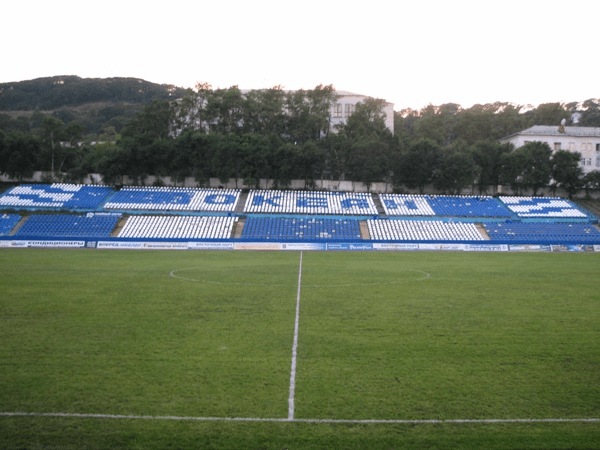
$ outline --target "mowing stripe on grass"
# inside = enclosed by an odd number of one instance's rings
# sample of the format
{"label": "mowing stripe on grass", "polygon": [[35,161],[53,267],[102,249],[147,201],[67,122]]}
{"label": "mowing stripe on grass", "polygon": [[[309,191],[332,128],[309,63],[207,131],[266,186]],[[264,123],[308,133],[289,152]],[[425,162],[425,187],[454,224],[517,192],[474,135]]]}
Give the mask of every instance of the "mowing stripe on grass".
{"label": "mowing stripe on grass", "polygon": [[288,420],[294,420],[295,383],[296,375],[297,356],[298,338],[299,322],[300,300],[302,269],[302,260],[303,254],[301,250],[300,257],[298,275],[298,281],[296,305],[294,335],[292,351],[291,371],[290,378],[290,383],[288,405]]}
{"label": "mowing stripe on grass", "polygon": [[215,422],[219,421],[228,422],[283,422],[337,424],[487,424],[510,423],[599,423],[600,418],[576,418],[568,419],[564,418],[526,419],[449,419],[445,420],[437,419],[396,419],[364,419],[360,420],[346,419],[300,419],[278,418],[210,417],[168,416],[130,415],[98,414],[64,413],[41,413],[19,412],[0,412],[0,416],[9,417],[44,417],[67,418],[98,419],[147,420],[197,421]]}

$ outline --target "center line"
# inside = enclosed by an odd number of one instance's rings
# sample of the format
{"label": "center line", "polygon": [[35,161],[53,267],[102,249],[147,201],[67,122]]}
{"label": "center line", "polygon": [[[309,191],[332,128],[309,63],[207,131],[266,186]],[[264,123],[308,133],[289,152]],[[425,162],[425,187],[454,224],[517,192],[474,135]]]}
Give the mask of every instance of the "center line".
{"label": "center line", "polygon": [[299,269],[298,276],[298,283],[297,296],[295,320],[294,335],[292,351],[291,373],[290,378],[290,384],[288,404],[288,420],[294,420],[294,409],[295,387],[297,355],[298,339],[299,323],[300,301],[301,282],[302,272],[302,258],[303,254],[301,250],[300,255]]}

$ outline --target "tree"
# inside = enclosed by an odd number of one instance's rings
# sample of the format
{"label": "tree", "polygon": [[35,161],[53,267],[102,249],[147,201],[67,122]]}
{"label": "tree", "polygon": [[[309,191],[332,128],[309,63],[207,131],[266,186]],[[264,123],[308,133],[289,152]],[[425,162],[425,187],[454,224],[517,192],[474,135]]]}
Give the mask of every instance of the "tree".
{"label": "tree", "polygon": [[399,156],[397,164],[394,168],[393,184],[397,188],[404,185],[410,188],[418,188],[420,193],[423,194],[425,186],[432,182],[434,172],[438,165],[441,150],[437,143],[428,139],[421,139],[411,145],[403,152]]}
{"label": "tree", "polygon": [[587,196],[589,195],[589,191],[600,191],[600,171],[595,170],[590,172],[589,172],[584,176],[583,181],[583,185],[585,188]]}
{"label": "tree", "polygon": [[472,185],[475,177],[475,165],[472,157],[472,153],[469,147],[457,145],[455,145],[441,151],[437,166],[432,176],[433,186],[439,191],[445,194],[459,194],[465,186]]}
{"label": "tree", "polygon": [[172,120],[173,116],[173,112],[168,101],[164,100],[156,100],[148,105],[139,113],[128,122],[124,128],[122,133],[123,137],[130,137],[135,138],[140,142],[149,143],[156,139],[165,139],[169,137]]}
{"label": "tree", "polygon": [[502,163],[502,155],[510,153],[513,148],[512,144],[503,144],[493,141],[483,141],[478,143],[474,147],[473,156],[473,160],[478,168],[477,184],[480,193],[486,192],[489,187],[493,189],[501,183]]}
{"label": "tree", "polygon": [[558,150],[553,154],[551,159],[552,169],[552,177],[554,181],[552,186],[555,193],[557,188],[561,188],[565,190],[570,198],[583,186],[583,171],[579,164],[581,153],[575,153],[565,150]]}
{"label": "tree", "polygon": [[250,91],[243,99],[242,119],[241,117],[243,131],[247,133],[274,134],[281,137],[285,132],[286,126],[286,119],[284,111],[285,93],[280,86],[276,86],[270,89]]}
{"label": "tree", "polygon": [[42,122],[42,136],[44,144],[48,147],[51,153],[51,172],[53,176],[55,172],[55,152],[62,136],[64,124],[61,120],[53,116],[45,116]]}
{"label": "tree", "polygon": [[341,127],[339,132],[345,134],[351,140],[368,137],[374,137],[391,138],[392,136],[385,122],[385,114],[383,110],[385,106],[385,102],[380,99],[368,98],[363,102],[356,104],[354,113],[348,119]]}
{"label": "tree", "polygon": [[37,163],[37,158],[40,152],[41,146],[41,140],[36,136],[31,134],[18,131],[11,131],[5,135],[3,147],[4,147],[3,155],[0,161],[3,165],[0,169],[11,178],[16,178],[20,181],[27,177],[32,176]]}
{"label": "tree", "polygon": [[503,165],[503,181],[512,186],[516,193],[525,188],[532,188],[534,197],[540,188],[547,186],[550,181],[552,174],[551,156],[552,151],[547,143],[537,142],[530,142],[508,154],[503,155],[502,159]]}

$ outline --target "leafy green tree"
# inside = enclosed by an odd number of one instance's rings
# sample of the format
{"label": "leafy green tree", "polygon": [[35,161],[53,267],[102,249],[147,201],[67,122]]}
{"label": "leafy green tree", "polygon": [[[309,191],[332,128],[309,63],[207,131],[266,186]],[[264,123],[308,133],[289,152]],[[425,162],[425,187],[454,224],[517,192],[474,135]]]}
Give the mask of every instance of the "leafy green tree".
{"label": "leafy green tree", "polygon": [[583,187],[583,171],[579,164],[581,154],[572,152],[565,150],[558,150],[553,154],[551,159],[552,169],[552,177],[554,181],[552,186],[555,193],[557,188],[561,188],[565,190],[570,198]]}
{"label": "leafy green tree", "polygon": [[460,194],[463,188],[474,183],[475,175],[475,165],[470,148],[462,145],[455,145],[440,151],[437,167],[434,171],[432,178],[433,187],[445,194]]}
{"label": "leafy green tree", "polygon": [[528,143],[508,154],[502,155],[503,167],[503,178],[504,182],[510,185],[516,193],[528,188],[532,189],[534,197],[540,188],[548,186],[552,175],[552,168],[551,159],[552,151],[547,143],[537,141]]}
{"label": "leafy green tree", "polygon": [[432,182],[434,173],[438,165],[441,149],[437,143],[429,139],[424,138],[415,142],[399,155],[397,162],[397,166],[394,167],[393,183],[397,189],[404,185],[410,188],[418,188],[420,193],[423,194],[425,186]]}
{"label": "leafy green tree", "polygon": [[565,109],[562,103],[557,102],[553,103],[540,104],[533,112],[532,116],[533,120],[533,124],[542,125],[559,125],[563,119],[569,119],[570,117],[569,113]]}
{"label": "leafy green tree", "polygon": [[281,137],[285,132],[286,128],[286,117],[284,111],[285,97],[285,93],[280,86],[276,86],[270,89],[260,90],[254,90],[247,93],[243,100],[243,108],[241,114],[242,129],[244,133],[274,134]]}
{"label": "leafy green tree", "polygon": [[123,137],[135,138],[139,142],[150,143],[156,139],[165,139],[169,137],[172,120],[173,116],[173,112],[168,101],[162,100],[156,100],[148,105],[139,113],[127,123],[122,133]]}
{"label": "leafy green tree", "polygon": [[512,144],[504,144],[494,141],[481,141],[474,146],[472,156],[474,162],[478,168],[477,184],[480,193],[486,192],[488,188],[494,188],[500,184],[502,172],[502,155],[510,153],[513,148]]}
{"label": "leafy green tree", "polygon": [[60,145],[59,143],[63,135],[64,122],[54,116],[50,115],[49,116],[45,116],[42,122],[42,138],[45,145],[48,148],[51,155],[51,164],[50,169],[53,176],[55,172],[55,153],[60,152]]}
{"label": "leafy green tree", "polygon": [[208,125],[211,131],[222,133],[234,133],[241,134],[243,122],[243,97],[241,92],[237,86],[233,86],[228,89],[219,89],[211,91],[207,98],[206,106],[204,110],[205,116],[205,121]]}
{"label": "leafy green tree", "polygon": [[596,191],[596,192],[600,191],[600,171],[596,170],[587,173],[583,178],[583,186],[586,191],[586,195],[590,196],[589,195],[590,191]]}
{"label": "leafy green tree", "polygon": [[579,121],[579,125],[584,126],[596,127],[600,127],[600,103],[595,99],[588,99],[583,103],[582,108],[581,117]]}
{"label": "leafy green tree", "polygon": [[123,185],[124,177],[127,173],[129,169],[130,157],[127,150],[116,144],[107,143],[96,146],[95,152],[97,152],[96,159],[97,172],[102,176],[103,183],[111,185]]}
{"label": "leafy green tree", "polygon": [[419,114],[419,119],[414,123],[413,128],[414,132],[413,139],[429,139],[435,142],[439,145],[448,145],[453,142],[455,138],[454,131],[454,127],[459,114],[462,110],[460,105],[449,103],[437,107],[431,104],[421,110]]}
{"label": "leafy green tree", "polygon": [[18,131],[11,131],[4,136],[3,141],[3,155],[1,159],[2,166],[0,169],[10,177],[15,178],[21,181],[25,178],[32,176],[38,161],[38,157],[42,146],[40,139],[35,135]]}

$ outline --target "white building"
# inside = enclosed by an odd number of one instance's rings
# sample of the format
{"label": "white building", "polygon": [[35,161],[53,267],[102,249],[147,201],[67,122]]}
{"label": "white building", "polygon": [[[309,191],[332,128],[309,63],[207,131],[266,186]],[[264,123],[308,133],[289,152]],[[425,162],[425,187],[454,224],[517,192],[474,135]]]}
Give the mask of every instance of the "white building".
{"label": "white building", "polygon": [[[330,111],[330,131],[335,132],[338,126],[345,124],[347,120],[355,110],[357,104],[363,102],[371,97],[365,95],[357,94],[345,91],[335,91],[337,98]],[[185,127],[191,127],[208,131],[209,128],[208,124],[195,121],[194,116],[196,115],[188,112],[187,115],[178,117],[179,123],[172,131],[172,136],[178,136]],[[382,113],[383,112],[385,116],[385,124],[392,134],[394,134],[394,115],[393,104],[385,101]],[[245,96],[253,90],[245,89],[240,89],[241,94]],[[192,110],[205,107],[203,102],[195,105]],[[296,91],[286,90],[285,93],[291,93]],[[181,102],[180,98],[175,102]]]}
{"label": "white building", "polygon": [[[335,130],[336,126],[343,125],[355,110],[356,104],[361,103],[370,97],[345,91],[336,91],[337,99],[336,103],[332,107],[330,118],[330,124],[331,130]],[[392,134],[394,134],[394,118],[393,103],[386,102],[382,112],[385,114],[385,124]]]}
{"label": "white building", "polygon": [[529,142],[544,142],[548,144],[553,151],[562,150],[567,150],[573,152],[579,152],[581,156],[580,164],[583,170],[584,174],[596,170],[600,170],[600,128],[596,127],[558,126],[537,125],[500,139],[500,143],[511,143],[517,148],[522,146]]}

